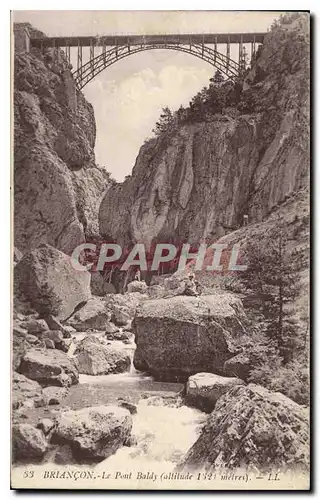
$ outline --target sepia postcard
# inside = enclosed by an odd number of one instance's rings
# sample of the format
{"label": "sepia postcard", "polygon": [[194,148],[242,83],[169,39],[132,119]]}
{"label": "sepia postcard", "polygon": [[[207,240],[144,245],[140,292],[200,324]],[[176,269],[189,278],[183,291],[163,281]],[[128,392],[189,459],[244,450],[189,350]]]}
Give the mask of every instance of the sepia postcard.
{"label": "sepia postcard", "polygon": [[12,205],[14,223],[12,245],[11,421],[11,489],[124,490],[310,490],[310,326],[309,322],[310,224],[310,13],[306,11],[16,11],[11,12],[12,66]]}

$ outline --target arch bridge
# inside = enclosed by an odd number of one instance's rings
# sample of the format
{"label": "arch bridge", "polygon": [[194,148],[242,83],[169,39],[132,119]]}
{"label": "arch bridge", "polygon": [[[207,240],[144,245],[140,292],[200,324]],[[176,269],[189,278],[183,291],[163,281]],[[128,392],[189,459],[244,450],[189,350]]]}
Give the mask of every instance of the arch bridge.
{"label": "arch bridge", "polygon": [[[229,79],[235,80],[243,71],[246,64],[244,47],[249,45],[251,49],[248,56],[252,57],[255,53],[257,46],[263,42],[266,33],[223,33],[218,34],[181,34],[159,35],[133,35],[64,37],[30,38],[30,48],[35,47],[42,51],[47,48],[63,49],[70,64],[70,51],[76,49],[77,65],[73,73],[78,91],[82,89],[96,76],[102,71],[116,62],[133,54],[148,50],[159,49],[175,50],[190,54],[207,62],[218,69]],[[238,45],[236,59],[230,58],[230,45]],[[88,58],[84,56],[84,47],[89,47]],[[57,50],[57,55],[61,51]]]}

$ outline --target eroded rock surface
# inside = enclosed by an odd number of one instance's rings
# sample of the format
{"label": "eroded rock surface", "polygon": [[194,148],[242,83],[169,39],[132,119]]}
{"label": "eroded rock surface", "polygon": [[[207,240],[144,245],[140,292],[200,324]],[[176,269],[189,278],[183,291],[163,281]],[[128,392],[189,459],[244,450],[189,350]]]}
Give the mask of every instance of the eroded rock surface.
{"label": "eroded rock surface", "polygon": [[280,393],[273,393],[260,386],[251,384],[247,386],[236,386],[219,398],[213,411],[206,423],[199,438],[191,448],[179,468],[213,470],[219,467],[229,469],[242,468],[263,471],[271,469],[307,471],[309,467],[309,418],[308,410]]}
{"label": "eroded rock surface", "polygon": [[15,268],[14,282],[16,295],[21,296],[30,302],[33,307],[41,314],[46,315],[51,314],[55,316],[59,319],[67,319],[74,311],[78,307],[85,304],[91,296],[90,287],[90,274],[86,271],[83,272],[77,271],[73,268],[70,257],[50,245],[42,244],[36,249],[24,255]]}
{"label": "eroded rock surface", "polygon": [[14,461],[23,460],[40,460],[44,455],[48,448],[48,444],[42,431],[42,430],[36,428],[30,424],[24,423],[13,425],[12,434],[12,445],[13,459]]}
{"label": "eroded rock surface", "polygon": [[99,233],[97,216],[100,202],[108,186],[108,175],[105,169],[95,166],[94,149],[96,132],[93,108],[85,99],[81,92],[76,92],[75,83],[71,75],[70,67],[61,51],[59,61],[54,56],[53,49],[46,49],[42,55],[36,49],[29,53],[15,54],[14,67],[14,177],[15,201],[14,217],[15,245],[23,252],[34,249],[42,243],[47,243],[68,254],[72,252],[76,246],[85,241],[85,237],[97,238]]}
{"label": "eroded rock surface", "polygon": [[44,399],[41,385],[37,382],[26,377],[22,374],[15,372],[14,371],[12,381],[12,403],[13,409],[17,409],[26,404],[32,407],[37,407],[45,405],[45,399]]}
{"label": "eroded rock surface", "polygon": [[64,353],[55,349],[29,349],[23,357],[19,369],[20,372],[30,379],[38,381],[42,386],[69,386],[73,384],[77,384],[79,376],[77,366],[74,360],[70,358]]}
{"label": "eroded rock surface", "polygon": [[129,410],[115,406],[98,406],[83,409],[78,411],[70,411],[62,413],[58,426],[55,431],[55,440],[61,443],[70,444],[74,457],[79,459],[98,460],[106,458],[112,454],[125,443],[130,436],[132,425],[132,420]]}
{"label": "eroded rock surface", "polygon": [[111,187],[106,194],[100,208],[99,220],[101,234],[125,245],[140,242],[150,245],[155,242],[171,241],[195,243],[209,239],[214,239],[242,226],[244,213],[248,215],[250,221],[260,221],[270,213],[272,209],[302,187],[308,185],[309,157],[309,26],[306,18],[281,30],[271,31],[266,37],[254,71],[247,80],[244,98],[250,99],[252,111],[238,116],[226,111],[224,115],[216,114],[206,121],[182,125],[169,136],[152,139],[142,146],[131,176],[122,183]]}
{"label": "eroded rock surface", "polygon": [[211,373],[199,373],[190,377],[189,378],[186,387],[185,399],[187,404],[193,406],[209,413],[214,409],[215,405],[219,398],[233,387],[239,385],[244,385],[243,380],[235,377],[224,377]]}
{"label": "eroded rock surface", "polygon": [[91,375],[99,375],[111,373],[121,373],[129,370],[131,362],[130,357],[127,353],[122,350],[103,345],[96,337],[94,341],[89,337],[86,337],[77,348],[77,354],[76,358],[80,373]]}
{"label": "eroded rock surface", "polygon": [[164,379],[169,381],[180,380],[186,380],[189,376],[202,371],[223,374],[223,366],[225,361],[232,356],[234,349],[234,339],[244,334],[248,322],[242,306],[241,300],[231,294],[223,293],[212,296],[190,297],[178,296],[167,299],[150,300],[143,303],[138,309],[133,324],[133,329],[137,346],[134,357],[134,365],[139,370],[148,371],[158,379]]}
{"label": "eroded rock surface", "polygon": [[109,312],[103,299],[99,297],[92,297],[85,305],[84,307],[73,315],[68,322],[72,326],[78,331],[85,331],[90,329],[94,330],[103,331],[109,322],[111,318],[111,313]]}

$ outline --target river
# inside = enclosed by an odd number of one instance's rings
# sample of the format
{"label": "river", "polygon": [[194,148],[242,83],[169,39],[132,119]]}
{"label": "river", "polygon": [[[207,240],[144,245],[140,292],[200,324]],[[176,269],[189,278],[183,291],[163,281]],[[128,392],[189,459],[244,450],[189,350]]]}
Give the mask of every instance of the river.
{"label": "river", "polygon": [[[66,404],[74,409],[89,405],[114,404],[118,398],[126,399],[137,405],[137,413],[132,415],[133,421],[132,435],[136,444],[130,447],[124,447],[118,450],[114,455],[97,465],[97,469],[128,470],[154,470],[171,471],[197,438],[207,415],[196,409],[185,406],[174,407],[174,400],[184,385],[180,383],[157,382],[151,376],[137,371],[131,362],[130,371],[125,373],[95,376],[85,375],[80,375],[79,384],[71,388]],[[112,344],[127,351],[132,361],[135,347],[133,342],[127,345],[113,340]]]}

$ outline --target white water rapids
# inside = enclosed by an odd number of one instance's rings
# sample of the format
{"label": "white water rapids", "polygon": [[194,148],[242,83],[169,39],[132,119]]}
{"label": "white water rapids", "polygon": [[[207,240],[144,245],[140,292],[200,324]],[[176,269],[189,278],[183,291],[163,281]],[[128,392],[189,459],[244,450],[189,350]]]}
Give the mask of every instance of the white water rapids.
{"label": "white water rapids", "polygon": [[[152,471],[156,474],[171,472],[196,440],[206,419],[207,415],[197,410],[186,406],[172,407],[165,404],[166,397],[176,396],[182,384],[157,382],[150,376],[136,371],[132,362],[130,371],[125,373],[93,376],[81,374],[79,378],[79,384],[70,388],[76,395],[75,399],[77,408],[88,406],[85,401],[86,396],[90,394],[90,405],[94,406],[98,404],[117,404],[118,397],[133,401],[137,407],[137,413],[132,415],[133,424],[132,431],[133,445],[129,447],[122,447],[112,456],[93,466],[96,473],[120,471],[129,477],[131,472],[137,479],[137,472],[146,473]],[[48,456],[46,463],[32,465],[33,470],[62,469],[67,469],[74,466],[65,466],[54,464]],[[126,345],[119,341],[112,341],[112,345],[128,351],[133,359],[135,346],[133,342]],[[75,342],[70,347],[68,355],[73,357],[75,348]],[[76,340],[77,342],[85,335],[77,334]],[[80,470],[85,466],[79,465]]]}
{"label": "white water rapids", "polygon": [[[128,474],[132,471],[141,471],[160,470],[164,472],[172,471],[178,462],[195,442],[206,419],[207,415],[198,410],[186,406],[172,407],[161,404],[161,389],[163,388],[168,396],[172,390],[172,397],[176,394],[176,384],[163,384],[154,382],[153,377],[139,372],[135,369],[132,362],[130,371],[125,373],[95,376],[81,375],[79,379],[80,384],[101,385],[108,389],[113,388],[116,395],[118,388],[122,390],[127,387],[129,391],[142,393],[151,391],[150,395],[151,399],[139,399],[137,406],[137,413],[132,416],[133,421],[132,436],[137,443],[130,447],[122,447],[113,455],[96,466],[96,470],[121,470]],[[131,351],[132,359],[135,345],[123,346],[125,350]],[[154,390],[156,385],[160,386],[158,390]],[[155,393],[159,391],[159,398]]]}

